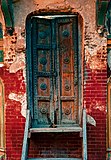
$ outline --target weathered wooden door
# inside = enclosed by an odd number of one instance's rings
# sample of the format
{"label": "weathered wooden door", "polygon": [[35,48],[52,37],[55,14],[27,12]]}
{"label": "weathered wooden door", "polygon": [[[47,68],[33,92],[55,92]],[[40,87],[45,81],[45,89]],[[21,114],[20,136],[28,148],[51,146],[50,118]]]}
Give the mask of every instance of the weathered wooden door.
{"label": "weathered wooden door", "polygon": [[[72,126],[78,122],[78,53],[78,43],[77,16],[72,15],[68,16],[49,16],[45,17],[41,16],[36,17],[32,17],[30,30],[26,31],[31,33],[31,40],[28,40],[29,43],[31,43],[30,55],[31,61],[29,58],[29,73],[29,82],[29,91],[31,95],[32,102],[30,104],[33,106],[30,106],[34,122],[34,127],[53,127],[66,126],[64,127]],[[32,68],[32,73],[31,70],[31,66]]]}

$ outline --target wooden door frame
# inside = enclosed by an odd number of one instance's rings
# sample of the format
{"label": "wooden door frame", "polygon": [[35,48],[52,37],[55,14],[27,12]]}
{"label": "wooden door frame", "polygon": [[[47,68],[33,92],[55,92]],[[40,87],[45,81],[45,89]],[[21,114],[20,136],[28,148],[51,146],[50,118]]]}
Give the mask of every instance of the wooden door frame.
{"label": "wooden door frame", "polygon": [[[35,14],[33,13],[34,14],[30,14],[27,16],[26,23],[26,33],[27,37],[26,40],[27,48],[26,65],[26,71],[27,71],[26,73],[28,78],[27,79],[27,96],[28,100],[27,98],[28,109],[31,110],[31,116],[33,120],[33,108],[30,106],[33,106],[33,100],[32,102],[33,96],[33,90],[31,85],[32,83],[32,78],[31,80],[32,74],[32,67],[33,67],[31,62],[32,56],[32,55],[28,53],[31,53],[31,37],[30,39],[31,31],[31,18],[34,16],[39,16],[43,15],[41,16],[54,15],[62,15],[60,16],[67,15],[75,15],[75,13],[67,12],[61,12],[63,13],[56,11],[58,12],[52,12],[51,10],[51,14],[49,11],[49,13],[45,12],[42,13],[41,11],[39,14],[39,12]],[[78,44],[82,46],[79,46],[79,52],[78,50],[79,57],[79,61],[81,61],[80,64],[79,63],[81,69],[79,69],[80,76],[79,77],[80,81],[79,79],[79,85],[78,83],[79,89],[78,88],[79,92],[79,117],[81,117],[83,105],[83,59],[84,57],[82,51],[83,53],[83,49],[82,40],[83,36],[81,32],[81,27],[82,29],[84,28],[80,26],[80,23],[78,26],[79,33],[78,38],[79,36]],[[79,124],[81,123],[81,119],[77,118],[79,119]],[[81,19],[80,15],[79,14],[79,19]],[[76,15],[78,15],[77,12]],[[30,77],[30,81],[29,79]]]}

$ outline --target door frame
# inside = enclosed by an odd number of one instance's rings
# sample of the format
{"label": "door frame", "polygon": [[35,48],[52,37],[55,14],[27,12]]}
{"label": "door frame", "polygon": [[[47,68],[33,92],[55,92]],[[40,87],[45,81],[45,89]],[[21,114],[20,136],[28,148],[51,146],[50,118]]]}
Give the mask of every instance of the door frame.
{"label": "door frame", "polygon": [[[34,118],[33,111],[34,113],[33,107],[30,107],[34,105],[33,98],[33,89],[31,84],[34,83],[31,81],[33,81],[31,77],[32,77],[32,63],[31,58],[32,60],[32,55],[30,54],[31,52],[31,36],[30,38],[31,32],[31,20],[33,16],[38,16],[36,17],[44,16],[48,16],[63,17],[68,16],[66,17],[74,16],[74,15],[78,16],[77,14],[65,13],[55,13],[51,14],[45,13],[41,13],[43,14],[37,14],[32,16],[32,15],[27,17],[26,22],[26,44],[27,48],[26,65],[27,81],[27,99],[28,109],[32,110],[31,111],[32,120]],[[83,97],[82,99],[83,93],[82,94],[83,88],[82,89],[83,84],[83,56],[81,50],[82,50],[81,41],[82,43],[81,27],[78,21],[78,45],[79,43],[78,51],[79,63],[80,61],[79,66],[79,71],[78,69],[79,76],[78,89],[79,95],[78,100],[79,98],[78,103],[79,108],[78,115],[78,124],[82,123],[81,122],[81,118],[83,105]]]}

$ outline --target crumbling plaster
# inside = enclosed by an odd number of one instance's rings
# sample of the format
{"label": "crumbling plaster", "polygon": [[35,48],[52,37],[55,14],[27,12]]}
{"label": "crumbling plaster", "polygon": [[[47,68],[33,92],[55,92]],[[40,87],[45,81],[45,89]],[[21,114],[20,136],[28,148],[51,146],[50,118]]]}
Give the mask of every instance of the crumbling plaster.
{"label": "crumbling plaster", "polygon": [[[106,57],[103,61],[102,59],[102,65],[100,61],[99,64],[99,68],[98,66],[98,58],[97,54],[99,51],[100,53],[103,48],[104,45],[104,51],[106,51],[107,39],[104,37],[100,37],[97,30],[96,23],[96,4],[95,0],[53,0],[43,0],[45,1],[37,0],[31,0],[33,1],[27,0],[28,1],[22,0],[20,0],[15,3],[14,4],[14,11],[15,23],[15,27],[20,27],[23,29],[25,29],[25,23],[27,15],[31,13],[40,9],[44,9],[48,12],[50,10],[67,10],[67,11],[69,10],[73,12],[77,12],[82,16],[84,25],[84,32],[83,39],[84,49],[86,61],[90,66],[90,67],[92,70],[97,69],[101,69],[106,66]],[[95,60],[97,60],[97,62],[93,64],[91,62],[91,66],[89,63],[89,59],[93,58],[92,59],[91,61],[93,61],[94,57],[96,57]]]}
{"label": "crumbling plaster", "polygon": [[9,99],[17,101],[21,103],[21,114],[23,117],[27,117],[26,116],[27,102],[26,101],[26,93],[24,94],[20,94],[10,93],[9,95]]}
{"label": "crumbling plaster", "polygon": [[[83,29],[82,33],[83,33],[82,45],[82,49],[85,56],[86,65],[94,72],[97,70],[100,70],[106,68],[106,53],[107,39],[104,37],[100,37],[97,30],[96,25],[96,4],[95,0],[43,0],[45,1],[37,0],[18,0],[13,3],[14,7],[14,17],[15,31],[13,35],[13,36],[4,35],[4,52],[5,50],[4,57],[5,55],[4,60],[6,65],[9,70],[10,73],[15,73],[19,70],[22,69],[24,74],[23,75],[25,79],[25,47],[26,46],[25,42],[25,24],[27,15],[28,15],[32,12],[40,10],[46,10],[47,12],[51,10],[65,11],[70,11],[73,13],[77,12],[78,14],[82,16],[83,20]],[[23,100],[17,95],[14,93],[10,93],[9,98],[18,101],[20,101],[22,106],[21,113],[24,117],[25,115],[25,110],[27,105],[26,103],[26,95],[19,95],[21,96],[20,97],[24,97]],[[25,103],[22,104],[22,101],[25,101]]]}

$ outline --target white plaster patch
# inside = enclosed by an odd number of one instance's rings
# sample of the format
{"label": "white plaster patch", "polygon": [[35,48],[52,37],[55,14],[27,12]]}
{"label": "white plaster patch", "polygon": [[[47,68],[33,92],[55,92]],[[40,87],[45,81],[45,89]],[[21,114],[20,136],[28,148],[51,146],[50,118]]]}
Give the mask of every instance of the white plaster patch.
{"label": "white plaster patch", "polygon": [[102,101],[97,101],[93,100],[90,105],[88,109],[87,107],[87,113],[90,113],[94,111],[92,110],[98,110],[105,113],[107,112],[106,107],[105,105],[100,102]]}
{"label": "white plaster patch", "polygon": [[25,66],[25,54],[23,53],[19,53],[21,54],[17,54],[16,57],[15,61],[12,63],[9,69],[10,74],[11,73],[15,73],[19,70],[21,69],[24,70]]}
{"label": "white plaster patch", "polygon": [[96,123],[95,119],[91,116],[87,114],[87,122],[92,125],[96,127]]}
{"label": "white plaster patch", "polygon": [[9,95],[9,99],[17,101],[21,103],[21,112],[22,116],[26,118],[27,102],[26,99],[26,94],[27,93],[23,94],[18,95],[20,94],[10,93]]}
{"label": "white plaster patch", "polygon": [[23,71],[24,82],[26,82],[26,74],[25,61],[25,54],[23,53],[19,53],[21,54],[17,54],[16,57],[15,61],[10,65],[9,70],[10,73],[15,73],[20,70],[24,70]]}
{"label": "white plaster patch", "polygon": [[106,113],[105,106],[101,104],[98,102],[96,102],[96,106],[94,107],[93,108],[97,110],[97,109],[103,112],[105,111]]}
{"label": "white plaster patch", "polygon": [[89,66],[92,71],[96,70],[100,70],[104,68],[106,68],[107,64],[106,56],[107,50],[107,38],[103,37],[100,37],[96,30],[95,25],[95,20],[93,21],[92,22],[93,16],[91,20],[90,18],[92,17],[87,17],[85,20],[85,39],[84,43],[85,49],[85,58],[86,62]]}
{"label": "white plaster patch", "polygon": [[100,70],[104,68],[106,68],[107,64],[107,57],[106,52],[107,54],[106,47],[107,46],[103,46],[103,45],[99,47],[96,47],[96,48],[92,50],[90,48],[89,49],[87,45],[85,48],[85,59],[87,64],[89,64],[89,66],[92,71],[96,70]]}
{"label": "white plaster patch", "polygon": [[[25,52],[26,48],[25,33],[25,29],[20,27],[15,27],[15,35],[17,36],[13,37],[13,39],[15,38],[14,46],[14,50],[15,54],[13,61],[10,65],[9,68],[9,72],[11,73],[15,73],[20,70],[23,70],[23,74],[24,80],[26,83],[26,78],[25,63]],[[16,39],[17,37],[17,41]]]}

